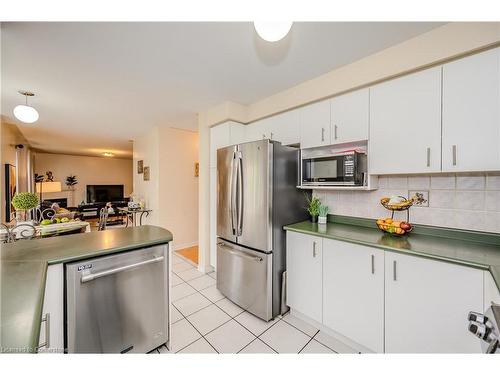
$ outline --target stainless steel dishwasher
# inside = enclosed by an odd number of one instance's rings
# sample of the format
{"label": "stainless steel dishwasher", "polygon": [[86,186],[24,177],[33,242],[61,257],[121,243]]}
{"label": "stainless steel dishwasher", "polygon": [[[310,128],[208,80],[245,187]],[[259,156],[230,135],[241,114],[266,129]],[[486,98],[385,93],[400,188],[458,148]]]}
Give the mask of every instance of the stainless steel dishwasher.
{"label": "stainless steel dishwasher", "polygon": [[146,353],[167,342],[169,337],[168,274],[168,245],[147,248],[94,258],[67,264],[65,269],[66,279],[66,346],[69,353]]}

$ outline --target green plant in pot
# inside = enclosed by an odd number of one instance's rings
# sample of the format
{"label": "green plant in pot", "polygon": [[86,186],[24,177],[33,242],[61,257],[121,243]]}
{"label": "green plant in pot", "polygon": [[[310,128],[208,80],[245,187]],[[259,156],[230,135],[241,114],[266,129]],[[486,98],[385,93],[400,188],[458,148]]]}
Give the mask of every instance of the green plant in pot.
{"label": "green plant in pot", "polygon": [[329,211],[329,207],[325,205],[321,204],[320,205],[318,211],[318,223],[321,224],[326,224],[327,222],[327,216]]}
{"label": "green plant in pot", "polygon": [[37,194],[28,192],[22,192],[15,195],[12,200],[12,204],[16,211],[16,221],[21,222],[26,221],[26,213],[30,210],[36,208],[39,204],[39,199]]}
{"label": "green plant in pot", "polygon": [[310,198],[307,194],[306,199],[308,206],[307,205],[307,210],[311,218],[311,222],[315,223],[318,221],[319,209],[320,205],[321,207],[321,202],[318,197],[314,197]]}

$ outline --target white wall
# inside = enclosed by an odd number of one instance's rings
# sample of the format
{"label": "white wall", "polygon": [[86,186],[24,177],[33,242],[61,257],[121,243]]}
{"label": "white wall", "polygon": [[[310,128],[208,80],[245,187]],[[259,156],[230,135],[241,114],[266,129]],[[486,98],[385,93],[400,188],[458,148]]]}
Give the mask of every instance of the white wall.
{"label": "white wall", "polygon": [[[330,213],[334,214],[367,218],[382,218],[390,216],[390,212],[380,205],[380,198],[397,195],[408,196],[410,191],[420,190],[429,191],[429,207],[420,207],[414,206],[410,208],[410,221],[413,223],[481,231],[500,233],[500,174],[492,174],[476,173],[474,174],[454,174],[407,176],[379,176],[379,189],[374,191],[314,191],[314,194],[330,207]],[[406,212],[398,212],[395,217],[405,220]]]}
{"label": "white wall", "polygon": [[[198,177],[194,177],[195,165],[198,159],[198,133],[166,127],[157,127],[134,141],[134,195],[145,200],[147,206],[153,210],[151,215],[145,222],[163,227],[171,231],[174,238],[173,244],[176,249],[188,247],[198,244]],[[144,160],[144,166],[151,166],[151,176],[150,181],[143,181],[143,174],[137,174],[137,160]]]}
{"label": "white wall", "polygon": [[66,191],[58,193],[44,193],[42,198],[68,198],[68,206],[76,206],[86,199],[86,185],[101,184],[124,184],[124,196],[127,197],[132,193],[132,160],[115,158],[66,155],[63,154],[35,153],[34,172],[44,176],[47,171],[53,171],[54,181],[60,181],[62,185],[63,190],[67,190],[65,183],[66,177],[70,175],[76,175],[78,181],[73,195]]}
{"label": "white wall", "polygon": [[[142,136],[134,140],[133,149],[133,193],[136,200],[144,200],[146,207],[152,210],[152,214],[143,222],[153,225],[159,225],[159,198],[160,194],[159,181],[159,149],[160,145],[159,138],[159,129],[156,127]],[[144,181],[144,175],[137,173],[137,160],[143,160],[144,166],[150,166],[150,181]]]}

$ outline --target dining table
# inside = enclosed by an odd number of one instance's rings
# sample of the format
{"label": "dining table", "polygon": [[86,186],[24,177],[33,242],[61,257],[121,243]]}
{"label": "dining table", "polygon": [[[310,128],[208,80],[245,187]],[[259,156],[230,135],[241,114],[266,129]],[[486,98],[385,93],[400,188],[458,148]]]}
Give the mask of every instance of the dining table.
{"label": "dining table", "polygon": [[[116,209],[127,216],[126,227],[128,227],[129,222],[129,218],[132,223],[132,226],[140,226],[142,225],[142,221],[144,216],[147,218],[152,211],[151,209],[141,208],[136,208],[138,209],[127,207],[120,207]],[[139,219],[136,218],[139,216]]]}

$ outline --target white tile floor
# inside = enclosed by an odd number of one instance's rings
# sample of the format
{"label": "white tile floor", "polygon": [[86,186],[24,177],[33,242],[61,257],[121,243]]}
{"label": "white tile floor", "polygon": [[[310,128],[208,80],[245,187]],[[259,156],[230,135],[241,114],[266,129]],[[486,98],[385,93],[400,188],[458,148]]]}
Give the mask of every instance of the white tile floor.
{"label": "white tile floor", "polygon": [[172,262],[173,266],[172,307],[172,340],[170,352],[164,347],[159,348],[153,353],[319,353],[354,352],[356,351],[298,318],[287,314],[283,317],[279,317],[269,322],[264,321],[245,311],[224,297],[216,288],[216,277],[215,273],[204,275],[181,257],[174,253]]}

